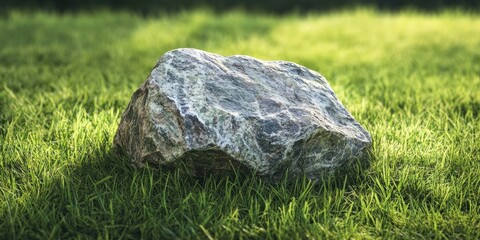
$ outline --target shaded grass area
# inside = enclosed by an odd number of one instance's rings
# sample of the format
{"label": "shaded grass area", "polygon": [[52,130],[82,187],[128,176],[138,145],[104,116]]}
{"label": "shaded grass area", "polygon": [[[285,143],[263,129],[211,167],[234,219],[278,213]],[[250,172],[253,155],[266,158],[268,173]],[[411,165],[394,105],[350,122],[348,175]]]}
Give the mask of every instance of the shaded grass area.
{"label": "shaded grass area", "polygon": [[[278,17],[232,12],[219,15],[203,11],[194,11],[154,18],[143,18],[127,13],[100,12],[96,13],[55,15],[43,13],[28,14],[13,12],[0,21],[0,231],[0,238],[14,239],[77,238],[204,238],[312,239],[325,238],[418,238],[471,239],[480,238],[480,133],[480,17],[460,12],[446,12],[434,15],[405,12],[393,15],[366,10],[357,10],[320,15]],[[290,183],[284,181],[274,185],[250,176],[208,178],[203,183],[170,171],[135,170],[128,165],[128,159],[111,154],[112,140],[121,115],[135,89],[142,83],[157,60],[164,52],[177,47],[194,47],[225,55],[244,54],[264,59],[282,59],[300,63],[323,74],[330,82],[337,95],[354,117],[372,133],[374,144],[372,166],[352,184],[341,181],[319,183],[315,185],[303,179]]]}

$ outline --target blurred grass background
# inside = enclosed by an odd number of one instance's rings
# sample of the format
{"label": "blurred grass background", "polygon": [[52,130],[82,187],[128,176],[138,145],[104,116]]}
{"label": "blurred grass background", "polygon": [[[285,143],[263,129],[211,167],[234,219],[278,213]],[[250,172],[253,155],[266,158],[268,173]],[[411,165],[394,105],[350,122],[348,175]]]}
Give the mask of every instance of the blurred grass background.
{"label": "blurred grass background", "polygon": [[[233,239],[314,239],[323,238],[478,239],[480,226],[480,133],[480,19],[478,14],[459,10],[448,10],[432,13],[405,10],[394,13],[362,8],[322,13],[290,13],[283,15],[237,11],[218,12],[206,10],[193,10],[143,16],[131,11],[56,12],[10,10],[0,20],[0,239],[98,238]],[[293,183],[284,182],[274,185],[252,177],[216,179],[212,177],[201,183],[173,172],[132,169],[127,159],[110,154],[112,140],[122,112],[127,105],[134,90],[145,80],[156,61],[164,52],[179,47],[193,47],[225,55],[244,54],[267,60],[285,60],[297,62],[319,72],[327,78],[341,101],[360,123],[372,133],[374,144],[374,157],[371,168],[354,184],[326,182],[315,185],[301,179]]]}
{"label": "blurred grass background", "polygon": [[390,11],[396,11],[407,8],[425,11],[434,11],[455,8],[471,11],[480,9],[480,1],[476,0],[371,0],[264,0],[260,1],[254,0],[85,0],[81,1],[71,0],[3,0],[3,5],[5,9],[15,8],[66,12],[64,11],[92,10],[100,8],[115,10],[126,10],[144,14],[154,14],[159,11],[163,11],[174,12],[184,10],[190,10],[200,8],[206,8],[218,11],[224,11],[237,9],[241,9],[250,11],[274,13],[288,13],[292,11],[307,12],[322,12],[347,8],[367,6],[373,8]]}

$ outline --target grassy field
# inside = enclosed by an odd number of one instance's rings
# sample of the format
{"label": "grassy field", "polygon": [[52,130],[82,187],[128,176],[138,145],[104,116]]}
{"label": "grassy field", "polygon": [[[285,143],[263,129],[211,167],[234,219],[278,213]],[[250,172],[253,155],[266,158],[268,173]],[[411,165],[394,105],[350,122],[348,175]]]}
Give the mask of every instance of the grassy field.
{"label": "grassy field", "polygon": [[[353,10],[320,15],[291,15],[282,17],[233,12],[218,15],[207,11],[197,11],[147,18],[125,13],[105,12],[63,15],[13,12],[0,20],[0,239],[64,239],[69,238],[158,239],[251,239],[388,238],[411,239],[480,239],[480,16],[456,11],[433,14],[409,12],[390,14],[367,10]],[[244,54],[264,59],[281,59],[297,62],[321,73],[329,80],[338,97],[360,123],[371,132],[374,143],[372,166],[360,177],[355,177],[352,183],[344,181],[323,182],[315,185],[305,180],[272,184],[250,176],[223,178],[212,177],[200,182],[175,172],[132,169],[127,158],[111,154],[112,141],[122,112],[126,107],[134,90],[145,80],[156,61],[164,52],[179,47],[193,47],[225,55]]]}

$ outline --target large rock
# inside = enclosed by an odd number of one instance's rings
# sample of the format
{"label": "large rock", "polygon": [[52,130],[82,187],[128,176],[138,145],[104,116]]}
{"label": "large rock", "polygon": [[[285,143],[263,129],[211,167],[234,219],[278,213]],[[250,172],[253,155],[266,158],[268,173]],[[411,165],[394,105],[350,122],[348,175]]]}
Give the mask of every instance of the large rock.
{"label": "large rock", "polygon": [[142,166],[146,163],[157,165],[185,166],[189,173],[196,176],[227,171],[236,168],[246,167],[260,175],[275,178],[284,176],[287,170],[291,176],[300,176],[304,174],[311,179],[317,179],[330,173],[345,172],[355,166],[368,165],[368,151],[371,146],[371,136],[349,113],[339,101],[324,77],[313,71],[294,63],[282,61],[263,61],[251,57],[238,55],[226,57],[194,49],[178,49],[165,53],[158,62],[147,79],[133,95],[131,101],[123,115],[114,141],[116,146],[128,154],[136,165]]}

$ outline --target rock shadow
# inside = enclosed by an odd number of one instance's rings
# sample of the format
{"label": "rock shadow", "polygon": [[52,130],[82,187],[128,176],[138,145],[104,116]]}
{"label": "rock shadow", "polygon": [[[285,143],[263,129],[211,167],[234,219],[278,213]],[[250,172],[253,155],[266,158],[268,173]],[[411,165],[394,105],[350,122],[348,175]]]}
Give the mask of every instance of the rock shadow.
{"label": "rock shadow", "polygon": [[[17,237],[24,238],[95,238],[106,234],[114,238],[149,238],[161,236],[167,238],[177,238],[181,236],[195,236],[201,232],[199,225],[208,218],[214,225],[226,221],[229,215],[238,210],[239,204],[245,206],[240,215],[249,216],[249,207],[257,205],[259,200],[267,198],[273,209],[287,206],[292,199],[303,200],[332,193],[357,182],[347,178],[312,182],[305,178],[293,180],[287,176],[280,181],[272,182],[257,176],[252,172],[243,172],[227,175],[213,175],[203,178],[197,178],[184,174],[180,168],[162,167],[148,167],[140,169],[133,167],[127,157],[104,148],[87,156],[80,164],[74,164],[64,170],[64,174],[56,177],[50,182],[44,183],[42,188],[24,204],[15,208],[15,216],[22,216],[21,220],[11,219],[9,230],[4,236],[8,239]],[[36,229],[39,231],[23,231],[19,222],[29,225],[29,229]],[[8,218],[8,213],[2,213],[2,219]]]}

